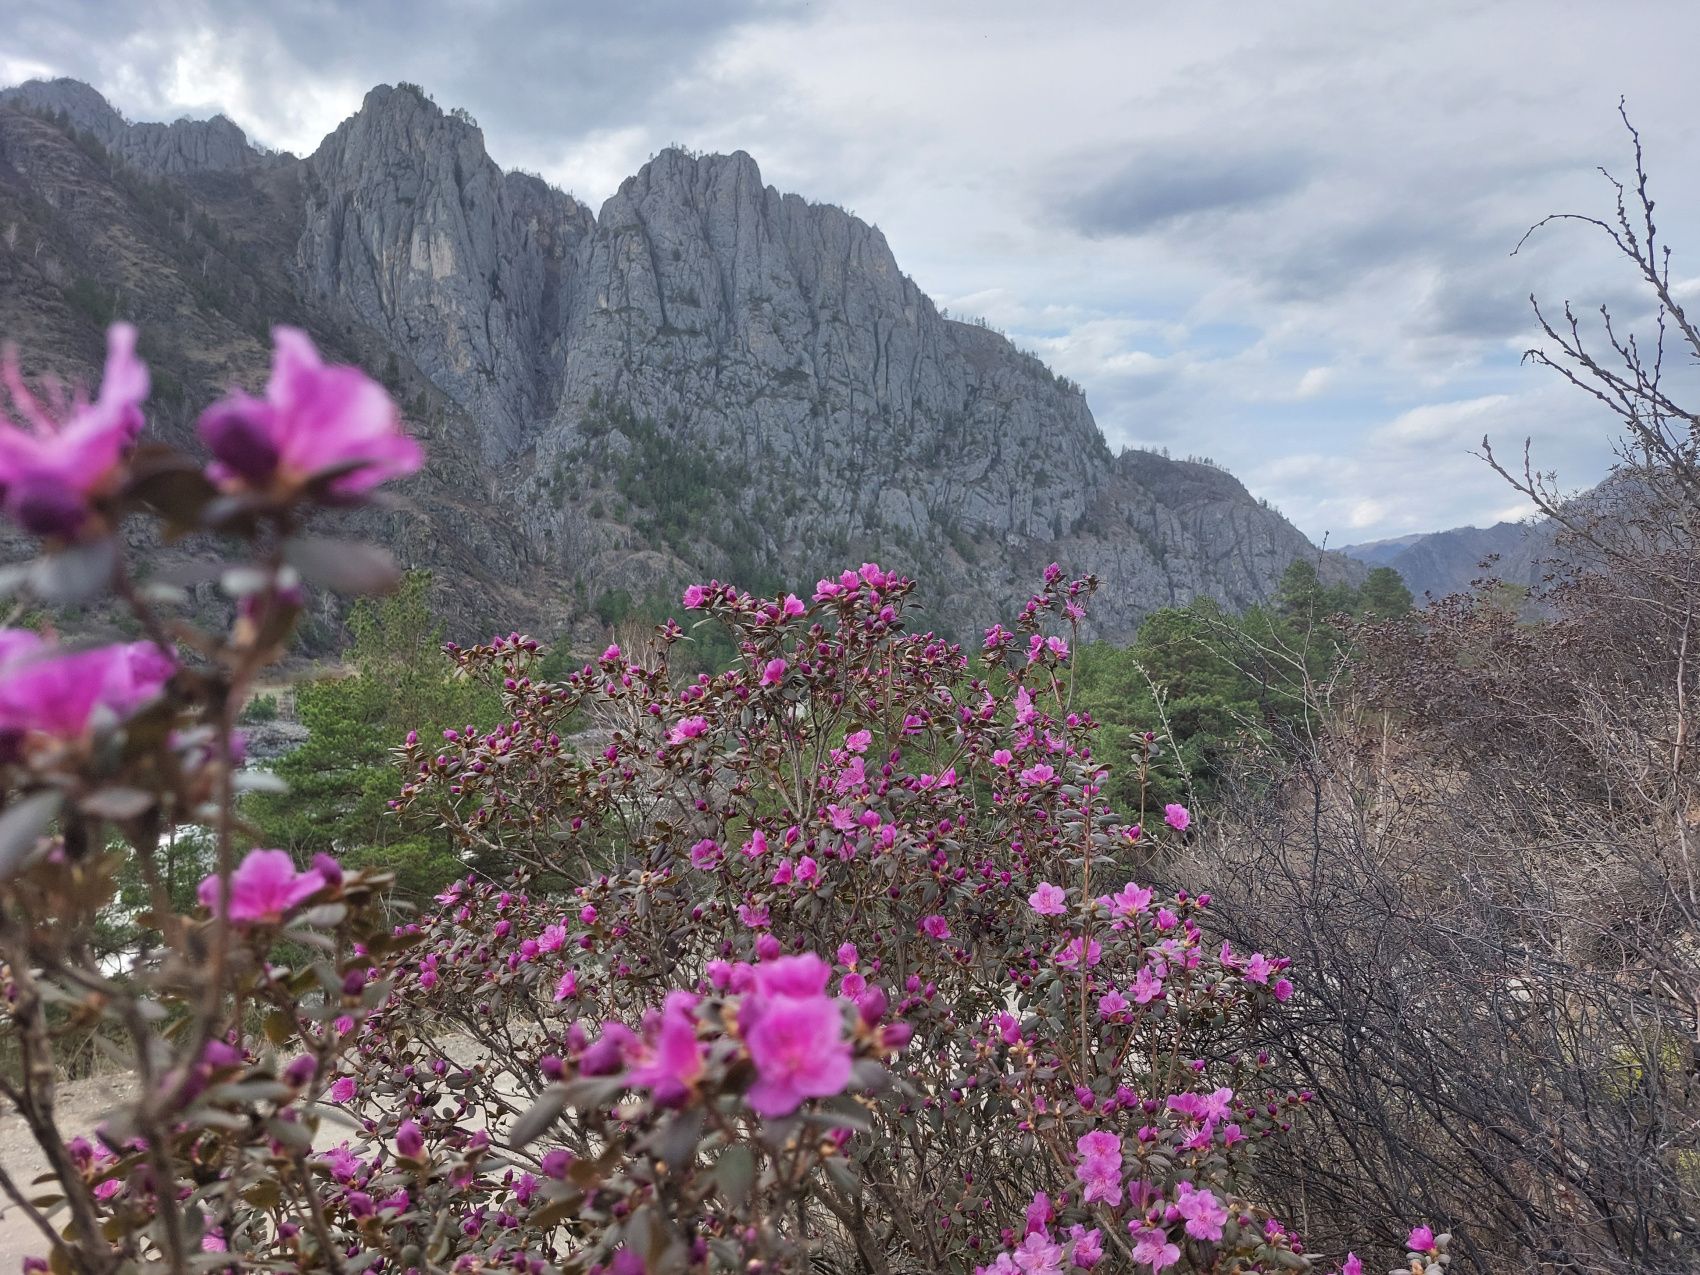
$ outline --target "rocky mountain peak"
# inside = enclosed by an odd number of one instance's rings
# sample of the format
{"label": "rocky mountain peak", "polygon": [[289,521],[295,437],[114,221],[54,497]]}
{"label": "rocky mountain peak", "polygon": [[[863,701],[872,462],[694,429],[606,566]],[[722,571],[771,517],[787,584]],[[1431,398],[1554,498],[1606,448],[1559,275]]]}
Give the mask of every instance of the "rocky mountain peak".
{"label": "rocky mountain peak", "polygon": [[488,462],[498,465],[522,445],[529,424],[545,410],[557,378],[549,360],[560,331],[567,266],[593,222],[587,208],[535,178],[504,174],[486,154],[482,132],[467,118],[442,110],[414,87],[379,86],[367,94],[362,109],[328,135],[306,163],[313,180],[297,263],[314,294],[377,331],[482,425],[480,447]]}
{"label": "rocky mountain peak", "polygon": [[[840,208],[774,189],[750,155],[663,150],[622,183],[596,213],[539,177],[500,169],[470,115],[440,108],[416,85],[381,85],[304,160],[257,153],[227,120],[130,125],[88,87],[68,82],[8,91],[44,119],[12,119],[23,163],[8,167],[0,128],[0,204],[8,181],[43,187],[11,205],[20,210],[76,206],[89,215],[37,229],[57,245],[48,259],[0,257],[0,283],[26,297],[75,350],[100,346],[92,309],[111,293],[82,289],[77,313],[67,309],[63,260],[127,278],[126,314],[175,316],[168,330],[255,363],[247,382],[263,379],[263,349],[253,335],[285,313],[342,355],[360,357],[392,386],[439,458],[413,486],[413,510],[381,531],[406,563],[435,569],[456,637],[475,632],[495,606],[548,634],[620,591],[639,599],[712,574],[752,587],[798,586],[846,563],[873,559],[924,578],[940,626],[958,634],[1013,613],[1052,559],[1102,579],[1092,632],[1124,638],[1149,610],[1206,595],[1234,608],[1266,599],[1292,558],[1316,553],[1299,532],[1222,470],[1134,451],[1112,458],[1081,389],[987,326],[946,319],[900,266],[880,230]],[[185,182],[171,200],[124,182],[58,132],[69,124],[109,139],[108,150],[147,173],[176,180],[223,167],[233,180]],[[209,273],[238,243],[247,257],[229,287]],[[235,368],[224,365],[183,397],[221,390]],[[186,350],[177,363],[192,380],[198,366]],[[181,201],[211,213],[203,227]]]}
{"label": "rocky mountain peak", "polygon": [[188,176],[196,173],[241,171],[270,162],[274,159],[250,145],[243,130],[221,113],[205,120],[180,119],[171,123],[130,123],[93,87],[73,79],[34,80],[0,91],[0,105],[9,103],[45,114],[63,114],[72,125],[95,136],[106,148],[149,176]]}

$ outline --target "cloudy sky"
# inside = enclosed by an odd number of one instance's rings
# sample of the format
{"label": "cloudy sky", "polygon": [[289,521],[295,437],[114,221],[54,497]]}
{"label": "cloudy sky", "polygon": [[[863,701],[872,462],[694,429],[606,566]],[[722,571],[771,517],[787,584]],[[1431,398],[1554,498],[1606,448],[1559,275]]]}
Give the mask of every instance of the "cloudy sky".
{"label": "cloudy sky", "polygon": [[1215,458],[1314,536],[1342,543],[1520,515],[1516,498],[1469,453],[1485,435],[1515,451],[1531,436],[1537,461],[1570,488],[1592,484],[1608,466],[1611,420],[1519,356],[1533,341],[1527,296],[1641,312],[1634,278],[1583,228],[1555,227],[1513,257],[1522,230],[1548,211],[1610,212],[1611,193],[1594,166],[1623,170],[1629,151],[1615,109],[1621,94],[1643,134],[1682,292],[1700,294],[1700,168],[1690,61],[1700,42],[1700,6],[1672,1],[1331,3],[870,0],[274,0],[262,5],[179,0],[12,0],[0,53],[0,83],[63,73],[91,81],[133,119],[226,112],[265,145],[306,153],[378,83],[409,79],[478,117],[497,162],[540,171],[594,206],[665,144],[751,152],[771,185],[846,206],[883,228],[902,266],[951,313],[983,316],[1082,384],[1109,441]]}

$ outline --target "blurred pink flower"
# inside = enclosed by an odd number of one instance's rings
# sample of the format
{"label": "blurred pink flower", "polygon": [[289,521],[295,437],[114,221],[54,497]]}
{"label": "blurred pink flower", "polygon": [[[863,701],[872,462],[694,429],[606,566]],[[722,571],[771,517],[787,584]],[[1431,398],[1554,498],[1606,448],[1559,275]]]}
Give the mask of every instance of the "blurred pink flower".
{"label": "blurred pink flower", "polygon": [[[249,852],[231,875],[230,920],[238,922],[273,923],[281,921],[286,913],[325,886],[325,878],[317,868],[298,873],[288,852],[276,849],[256,849]],[[200,883],[198,894],[201,903],[216,914],[219,904],[219,878],[215,872]]]}
{"label": "blurred pink flower", "polygon": [[1165,821],[1169,826],[1177,831],[1185,831],[1190,825],[1191,817],[1187,807],[1178,803],[1170,803],[1165,806]]}
{"label": "blurred pink flower", "polygon": [[395,1137],[396,1151],[400,1156],[411,1159],[419,1157],[424,1148],[424,1138],[419,1125],[413,1119],[403,1120],[398,1128]]}
{"label": "blurred pink flower", "polygon": [[[745,1013],[754,1019],[746,1029],[746,1041],[759,1078],[746,1095],[752,1108],[765,1117],[790,1115],[806,1098],[839,1094],[851,1078],[851,1048],[844,1034],[844,1014],[837,1000],[823,994],[824,979],[815,992],[796,995],[774,993],[761,988],[745,1002]],[[816,987],[814,966],[788,968],[769,986]],[[830,976],[830,968],[817,958],[812,959],[820,971]]]}
{"label": "blurred pink flower", "polygon": [[419,444],[403,432],[398,409],[383,387],[356,367],[324,364],[309,337],[295,328],[274,328],[272,370],[263,401],[236,390],[201,415],[197,428],[215,457],[214,478],[251,487],[267,487],[280,480],[292,486],[334,470],[328,489],[339,497],[358,497],[387,480],[417,472],[425,459]]}
{"label": "blurred pink flower", "polygon": [[651,1089],[662,1105],[673,1105],[683,1100],[702,1071],[702,1049],[697,1037],[695,1010],[699,999],[691,993],[676,990],[668,994],[653,1037],[648,1043],[647,1057],[631,1072],[632,1083]]}
{"label": "blurred pink flower", "polygon": [[8,351],[1,374],[20,425],[0,414],[0,507],[18,525],[34,534],[72,536],[84,525],[92,499],[100,493],[144,424],[140,405],[150,392],[147,367],[135,356],[136,332],[129,324],[114,324],[107,333],[107,357],[100,392],[93,403],[60,395],[51,412],[25,386],[14,355]]}
{"label": "blurred pink flower", "polygon": [[172,675],[175,666],[163,651],[150,642],[123,644],[79,651],[60,651],[26,630],[0,630],[0,734],[38,732],[65,739],[82,735],[99,709],[123,718],[157,695]]}

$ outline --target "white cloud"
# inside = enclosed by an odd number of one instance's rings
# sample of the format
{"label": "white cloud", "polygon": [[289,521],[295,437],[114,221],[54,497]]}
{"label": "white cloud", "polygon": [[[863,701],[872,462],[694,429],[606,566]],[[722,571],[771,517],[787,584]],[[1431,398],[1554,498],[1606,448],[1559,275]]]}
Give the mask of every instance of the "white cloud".
{"label": "white cloud", "polygon": [[1313,367],[1306,370],[1299,380],[1294,390],[1294,397],[1301,399],[1312,398],[1322,393],[1335,378],[1335,369],[1327,367]]}

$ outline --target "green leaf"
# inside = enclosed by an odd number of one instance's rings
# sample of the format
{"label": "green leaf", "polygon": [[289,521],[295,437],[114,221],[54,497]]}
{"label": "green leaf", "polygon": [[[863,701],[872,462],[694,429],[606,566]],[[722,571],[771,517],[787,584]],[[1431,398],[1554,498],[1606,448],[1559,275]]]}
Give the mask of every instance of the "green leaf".
{"label": "green leaf", "polygon": [[567,1086],[551,1085],[526,1112],[516,1120],[509,1134],[508,1147],[519,1151],[543,1135],[560,1115],[567,1103]]}
{"label": "green leaf", "polygon": [[747,1203],[754,1185],[756,1167],[753,1152],[747,1144],[737,1143],[726,1148],[717,1161],[713,1173],[719,1189],[730,1205],[738,1207]]}
{"label": "green leaf", "polygon": [[62,804],[62,795],[56,791],[45,791],[32,795],[10,805],[0,815],[0,880],[9,879],[23,868]]}
{"label": "green leaf", "polygon": [[400,570],[387,550],[370,544],[315,537],[296,537],[284,545],[284,559],[296,569],[307,583],[336,592],[354,595],[385,593],[393,589],[400,580]]}

